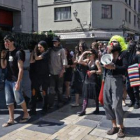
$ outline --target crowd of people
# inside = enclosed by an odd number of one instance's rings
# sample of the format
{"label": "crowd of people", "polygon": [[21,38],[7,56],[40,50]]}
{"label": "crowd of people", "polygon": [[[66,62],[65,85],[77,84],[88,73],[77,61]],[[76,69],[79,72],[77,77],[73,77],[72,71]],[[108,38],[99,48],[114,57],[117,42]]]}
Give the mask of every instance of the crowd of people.
{"label": "crowd of people", "polygon": [[[8,106],[9,114],[9,118],[8,122],[3,124],[3,128],[14,124],[14,111],[15,103],[21,106],[24,112],[23,117],[19,122],[27,122],[31,117],[31,116],[36,114],[36,106],[37,100],[43,98],[43,102],[42,111],[43,114],[47,113],[48,109],[54,106],[60,107],[71,99],[70,88],[75,96],[75,103],[71,104],[72,107],[77,107],[81,104],[79,102],[79,98],[82,94],[83,103],[81,111],[77,112],[78,116],[82,116],[86,114],[86,109],[88,105],[88,99],[95,99],[96,110],[92,113],[96,115],[100,113],[99,106],[99,95],[101,86],[101,82],[104,81],[104,88],[103,93],[104,107],[107,119],[112,121],[112,128],[106,134],[111,135],[118,133],[118,137],[120,138],[125,136],[125,131],[123,123],[123,116],[124,114],[122,105],[126,105],[125,100],[127,96],[126,94],[127,92],[131,102],[128,106],[130,107],[134,106],[134,110],[139,108],[139,84],[134,85],[136,86],[131,86],[131,82],[140,79],[135,77],[130,80],[134,75],[127,72],[128,68],[134,64],[140,64],[140,47],[134,42],[136,41],[130,40],[126,45],[124,38],[118,35],[112,36],[108,43],[98,42],[93,42],[91,46],[87,46],[85,41],[79,41],[79,45],[75,47],[75,52],[71,51],[67,48],[63,47],[60,42],[60,38],[56,36],[53,39],[53,46],[48,49],[47,42],[43,41],[36,43],[32,43],[34,49],[30,50],[30,55],[29,66],[27,67],[24,66],[24,61],[26,61],[26,58],[24,50],[19,50],[15,48],[14,43],[15,41],[13,35],[7,35],[4,39],[4,44],[6,49],[1,51],[1,67],[6,70],[5,87],[5,91],[6,105]],[[110,54],[113,58],[111,63],[107,64],[101,64],[101,58],[106,54]],[[30,90],[26,91],[27,87],[22,83],[30,83],[26,86],[28,86]],[[27,107],[28,104],[30,104],[30,111],[28,114]],[[27,72],[26,76],[28,76],[24,81],[24,73]]]}

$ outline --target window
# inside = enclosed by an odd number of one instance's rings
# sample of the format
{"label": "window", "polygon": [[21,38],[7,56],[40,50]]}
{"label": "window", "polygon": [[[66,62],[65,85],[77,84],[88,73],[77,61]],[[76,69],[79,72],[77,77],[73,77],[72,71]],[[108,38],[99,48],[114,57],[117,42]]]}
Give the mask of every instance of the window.
{"label": "window", "polygon": [[138,27],[140,30],[140,18],[138,18]]}
{"label": "window", "polygon": [[134,26],[136,26],[136,15],[134,15]]}
{"label": "window", "polygon": [[55,10],[55,21],[67,20],[71,20],[71,7],[63,7],[59,8],[57,8],[53,9]]}
{"label": "window", "polygon": [[136,0],[134,0],[134,10],[136,10]]}
{"label": "window", "polygon": [[131,0],[129,0],[129,6],[131,6]]}
{"label": "window", "polygon": [[138,11],[140,14],[140,0],[139,0],[138,5]]}
{"label": "window", "polygon": [[125,9],[125,20],[127,23],[127,9]]}
{"label": "window", "polygon": [[129,10],[129,23],[131,23],[131,12]]}
{"label": "window", "polygon": [[111,19],[112,17],[112,5],[102,5],[102,18],[107,19]]}

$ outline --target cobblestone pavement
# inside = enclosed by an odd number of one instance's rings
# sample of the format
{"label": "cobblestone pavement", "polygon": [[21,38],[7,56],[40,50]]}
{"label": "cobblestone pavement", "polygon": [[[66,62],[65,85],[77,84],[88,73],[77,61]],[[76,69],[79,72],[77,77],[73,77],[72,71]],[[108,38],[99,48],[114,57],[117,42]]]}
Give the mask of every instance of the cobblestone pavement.
{"label": "cobblestone pavement", "polygon": [[[31,123],[22,125],[21,127],[19,123],[18,129],[16,129],[8,133],[0,138],[0,140],[120,140],[117,138],[117,134],[110,136],[107,135],[106,132],[111,126],[111,125],[110,121],[106,120],[103,107],[100,107],[100,114],[98,115],[93,115],[92,113],[94,110],[96,108],[91,106],[95,105],[90,100],[90,104],[87,109],[86,114],[85,116],[80,117],[75,113],[81,110],[81,107],[71,108],[69,104],[53,112],[39,118],[35,121]],[[132,108],[124,107],[125,115],[124,123],[126,128],[126,137],[122,139],[124,140],[140,140],[140,109],[135,110]],[[7,128],[0,128],[4,131],[5,130],[9,128]]]}

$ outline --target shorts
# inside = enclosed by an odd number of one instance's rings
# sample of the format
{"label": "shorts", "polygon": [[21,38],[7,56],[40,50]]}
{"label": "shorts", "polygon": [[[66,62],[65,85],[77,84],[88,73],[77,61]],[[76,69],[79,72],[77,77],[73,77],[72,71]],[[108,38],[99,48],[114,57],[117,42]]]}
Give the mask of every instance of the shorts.
{"label": "shorts", "polygon": [[11,81],[7,81],[6,79],[5,84],[5,91],[6,105],[9,105],[14,104],[15,100],[17,104],[17,105],[21,105],[24,101],[23,95],[21,91],[21,86],[20,84],[20,88],[17,92],[15,89],[16,82]]}

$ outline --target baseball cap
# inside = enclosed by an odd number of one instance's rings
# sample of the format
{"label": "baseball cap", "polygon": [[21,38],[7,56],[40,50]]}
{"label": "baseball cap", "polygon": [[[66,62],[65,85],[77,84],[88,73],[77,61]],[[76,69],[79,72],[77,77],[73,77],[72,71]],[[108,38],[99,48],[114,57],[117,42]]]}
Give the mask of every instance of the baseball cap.
{"label": "baseball cap", "polygon": [[52,41],[55,42],[60,42],[60,38],[57,36],[55,36]]}

